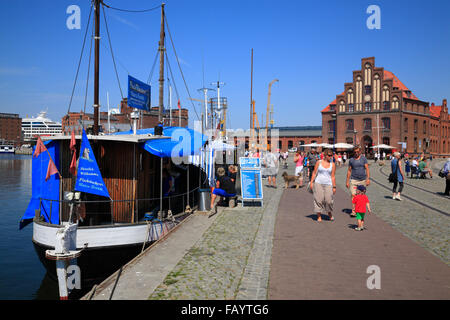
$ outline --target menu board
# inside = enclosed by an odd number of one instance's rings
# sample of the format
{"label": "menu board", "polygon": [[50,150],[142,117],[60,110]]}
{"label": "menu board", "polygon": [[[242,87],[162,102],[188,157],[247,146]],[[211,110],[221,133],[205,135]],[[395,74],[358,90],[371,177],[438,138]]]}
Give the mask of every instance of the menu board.
{"label": "menu board", "polygon": [[263,192],[261,171],[260,160],[259,158],[253,158],[241,157],[240,160],[241,190],[242,196],[242,200],[263,200]]}

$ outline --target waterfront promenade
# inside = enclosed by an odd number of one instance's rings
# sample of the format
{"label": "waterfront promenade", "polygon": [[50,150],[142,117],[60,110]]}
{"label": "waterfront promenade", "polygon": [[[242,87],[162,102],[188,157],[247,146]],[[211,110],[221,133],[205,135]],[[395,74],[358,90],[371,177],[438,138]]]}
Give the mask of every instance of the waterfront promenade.
{"label": "waterfront promenade", "polygon": [[[312,196],[305,188],[284,190],[281,175],[284,170],[280,168],[277,189],[264,187],[264,208],[220,208],[219,213],[210,218],[203,215],[193,215],[159,244],[147,250],[117,273],[98,286],[92,299],[237,299],[241,300],[264,299],[450,299],[450,251],[448,246],[450,225],[449,198],[441,195],[445,181],[435,174],[433,179],[422,180],[408,179],[404,189],[403,201],[392,200],[390,187],[386,176],[389,172],[389,161],[384,167],[370,162],[372,181],[367,191],[374,213],[366,218],[367,230],[360,232],[353,231],[357,221],[349,216],[350,197],[345,187],[346,165],[336,171],[338,188],[335,200],[335,222],[328,221],[325,217],[321,223],[317,222],[313,209]],[[381,289],[367,289],[367,279],[372,275],[366,272],[369,266],[379,266]],[[441,162],[434,160],[433,167],[439,168]],[[288,172],[292,173],[294,168],[291,162]]]}

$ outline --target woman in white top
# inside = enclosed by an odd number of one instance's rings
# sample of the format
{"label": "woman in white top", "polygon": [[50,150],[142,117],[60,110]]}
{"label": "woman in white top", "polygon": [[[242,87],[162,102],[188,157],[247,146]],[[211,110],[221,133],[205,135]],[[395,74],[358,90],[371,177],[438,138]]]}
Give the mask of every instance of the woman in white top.
{"label": "woman in white top", "polygon": [[336,168],[332,161],[333,154],[331,150],[326,150],[324,153],[324,159],[317,162],[316,164],[311,178],[310,187],[314,195],[314,207],[317,214],[317,220],[318,222],[322,221],[321,214],[327,212],[331,221],[335,221],[332,213],[334,200],[333,196],[336,192],[336,187],[335,174]]}

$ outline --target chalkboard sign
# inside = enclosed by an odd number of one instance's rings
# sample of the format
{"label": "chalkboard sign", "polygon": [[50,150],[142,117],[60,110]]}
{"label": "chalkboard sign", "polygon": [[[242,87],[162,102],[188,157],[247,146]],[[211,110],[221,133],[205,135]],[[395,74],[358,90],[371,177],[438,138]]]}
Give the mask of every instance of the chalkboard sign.
{"label": "chalkboard sign", "polygon": [[263,195],[263,191],[260,158],[255,158],[241,157],[239,162],[240,164],[241,190],[243,207],[246,200],[251,201],[255,200],[260,201],[262,206]]}

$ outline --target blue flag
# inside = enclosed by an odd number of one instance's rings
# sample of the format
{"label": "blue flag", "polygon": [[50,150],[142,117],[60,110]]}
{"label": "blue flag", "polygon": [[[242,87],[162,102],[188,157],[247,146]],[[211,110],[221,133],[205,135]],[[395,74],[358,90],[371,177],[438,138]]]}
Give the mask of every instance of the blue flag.
{"label": "blue flag", "polygon": [[110,198],[109,193],[105,185],[99,169],[93,152],[84,129],[83,128],[82,140],[81,144],[80,153],[75,190],[92,194],[103,196]]}

